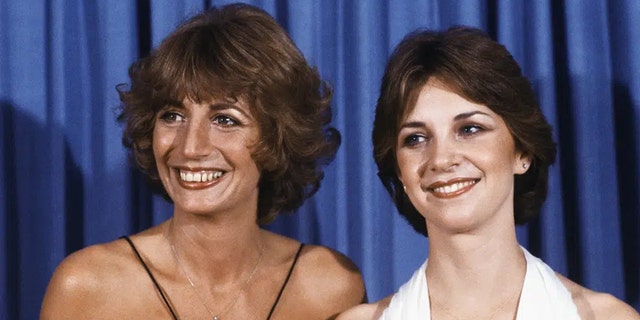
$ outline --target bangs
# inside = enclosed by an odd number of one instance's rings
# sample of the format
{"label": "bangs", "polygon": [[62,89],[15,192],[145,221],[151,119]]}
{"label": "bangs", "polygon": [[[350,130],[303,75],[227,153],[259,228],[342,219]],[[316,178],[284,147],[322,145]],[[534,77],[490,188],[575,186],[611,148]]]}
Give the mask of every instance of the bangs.
{"label": "bangs", "polygon": [[397,128],[416,107],[417,101],[424,86],[427,85],[430,81],[437,80],[437,76],[426,70],[424,66],[419,65],[411,68],[410,70],[406,71],[406,76],[401,79],[401,85],[399,98],[401,99],[398,105],[400,109],[397,113]]}
{"label": "bangs", "polygon": [[149,74],[154,92],[161,101],[163,105],[180,103],[186,99],[199,103],[209,102],[215,100],[236,101],[241,97],[247,96],[255,82],[255,78],[248,74],[244,74],[236,67],[240,63],[235,53],[230,50],[231,44],[218,32],[203,28],[197,28],[190,31],[182,37],[175,37],[158,48],[166,53],[162,57],[152,54],[150,64],[153,68]]}

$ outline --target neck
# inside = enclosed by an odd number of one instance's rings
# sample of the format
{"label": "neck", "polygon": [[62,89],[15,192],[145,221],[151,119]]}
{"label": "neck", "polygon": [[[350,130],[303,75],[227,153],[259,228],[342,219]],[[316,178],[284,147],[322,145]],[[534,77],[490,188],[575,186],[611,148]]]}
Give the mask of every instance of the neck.
{"label": "neck", "polygon": [[255,217],[241,216],[230,217],[226,219],[214,218],[189,214],[180,214],[176,212],[167,225],[165,235],[169,245],[175,249],[175,253],[179,262],[188,274],[206,287],[222,291],[226,290],[238,285],[238,279],[243,279],[248,277],[259,258],[263,249],[262,232],[255,221]]}
{"label": "neck", "polygon": [[477,315],[489,314],[502,307],[508,307],[515,311],[526,271],[526,261],[524,255],[517,242],[515,234],[515,227],[507,227],[487,233],[447,235],[429,231],[429,261],[426,273],[433,308],[439,305],[445,310],[467,310]]}

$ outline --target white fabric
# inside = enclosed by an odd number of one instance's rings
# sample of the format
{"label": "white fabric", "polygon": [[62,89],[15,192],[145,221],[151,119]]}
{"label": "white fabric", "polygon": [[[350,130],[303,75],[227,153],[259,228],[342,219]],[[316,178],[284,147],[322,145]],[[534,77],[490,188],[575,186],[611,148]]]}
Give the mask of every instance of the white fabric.
{"label": "white fabric", "polygon": [[[530,254],[526,249],[522,248],[527,262],[527,267],[516,318],[518,320],[537,320],[541,319],[550,320],[580,320],[578,313],[570,293],[557,277],[552,269],[539,259]],[[428,259],[413,275],[411,279],[400,287],[379,319],[384,320],[423,319],[430,320],[430,304],[425,272]]]}

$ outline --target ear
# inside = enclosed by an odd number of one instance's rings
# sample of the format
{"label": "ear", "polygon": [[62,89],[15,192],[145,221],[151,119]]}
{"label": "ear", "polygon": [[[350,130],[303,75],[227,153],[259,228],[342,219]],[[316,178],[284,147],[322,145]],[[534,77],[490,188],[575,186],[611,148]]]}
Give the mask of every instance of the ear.
{"label": "ear", "polygon": [[530,155],[518,152],[516,156],[516,158],[514,162],[514,174],[523,174],[527,172],[531,166],[531,164],[533,160],[531,156]]}

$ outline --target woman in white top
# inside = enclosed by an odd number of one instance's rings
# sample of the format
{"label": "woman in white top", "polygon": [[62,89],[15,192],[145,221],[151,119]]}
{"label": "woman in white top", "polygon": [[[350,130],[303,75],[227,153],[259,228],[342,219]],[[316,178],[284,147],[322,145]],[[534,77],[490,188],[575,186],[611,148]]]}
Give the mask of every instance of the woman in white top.
{"label": "woman in white top", "polygon": [[518,244],[514,225],[526,222],[538,214],[547,192],[548,169],[557,154],[551,128],[542,114],[529,81],[523,76],[517,63],[504,47],[479,30],[465,27],[456,27],[443,32],[419,31],[408,35],[396,48],[386,68],[377,105],[373,134],[374,154],[380,177],[400,212],[418,232],[429,236],[429,258],[406,284],[395,294],[375,303],[358,306],[340,315],[337,319],[563,319],[640,319],[638,313],[626,304],[610,295],[593,292],[555,273],[539,259],[532,256]]}

